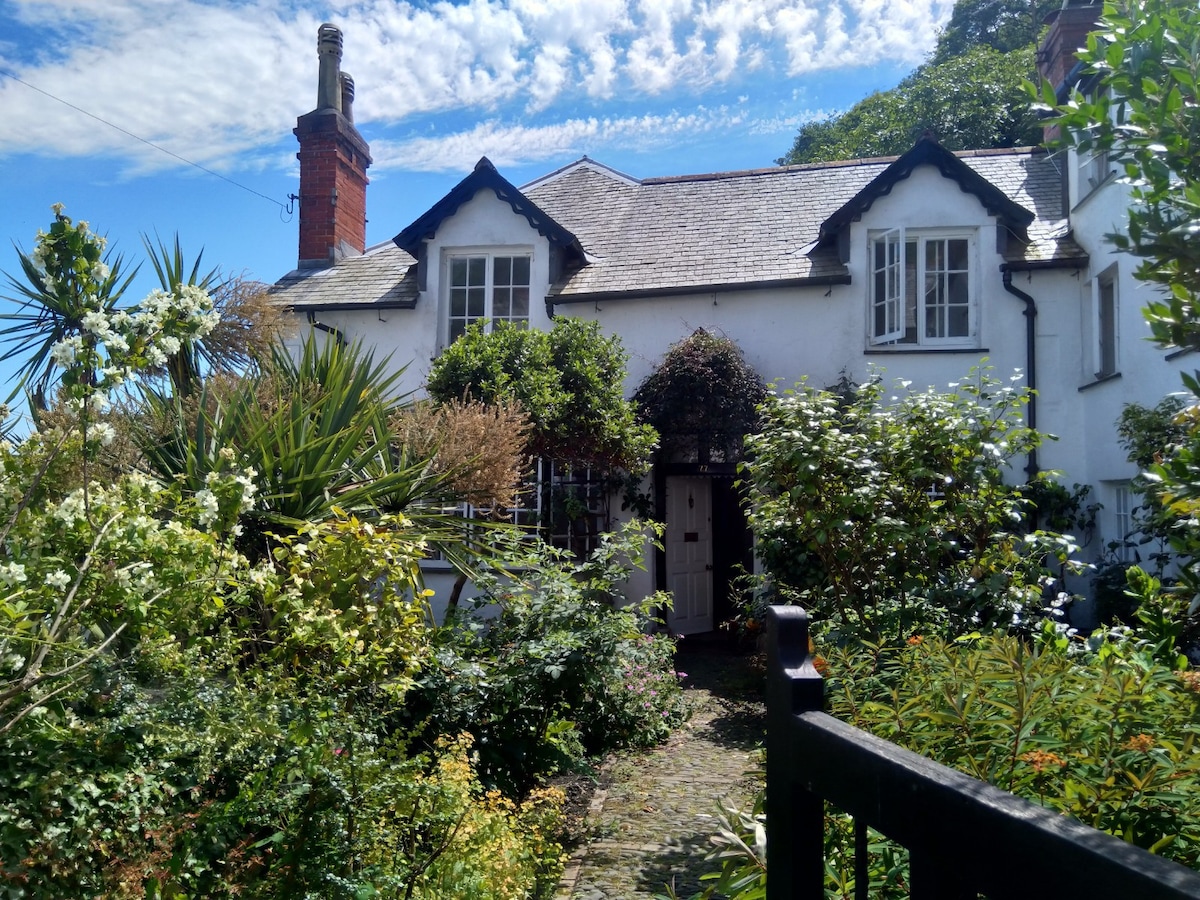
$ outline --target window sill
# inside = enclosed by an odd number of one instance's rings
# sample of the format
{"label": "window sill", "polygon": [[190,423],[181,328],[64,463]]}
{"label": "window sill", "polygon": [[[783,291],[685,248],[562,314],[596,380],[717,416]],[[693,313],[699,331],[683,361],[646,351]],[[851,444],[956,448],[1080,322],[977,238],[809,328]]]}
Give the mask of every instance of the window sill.
{"label": "window sill", "polygon": [[1101,376],[1090,382],[1079,387],[1077,391],[1083,392],[1091,389],[1099,385],[1118,380],[1122,377],[1120,371]]}
{"label": "window sill", "polygon": [[870,346],[863,352],[867,355],[878,355],[882,356],[891,355],[924,354],[985,354],[989,352],[988,348],[980,347],[951,347],[923,345],[897,345],[893,346]]}

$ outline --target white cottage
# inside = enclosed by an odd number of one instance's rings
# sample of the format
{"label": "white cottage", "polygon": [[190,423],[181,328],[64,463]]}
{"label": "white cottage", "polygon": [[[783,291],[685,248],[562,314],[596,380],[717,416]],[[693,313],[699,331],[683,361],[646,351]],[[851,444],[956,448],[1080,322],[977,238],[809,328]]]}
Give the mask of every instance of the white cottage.
{"label": "white cottage", "polygon": [[[1131,279],[1132,261],[1112,254],[1102,236],[1123,223],[1125,194],[1101,161],[1027,148],[950,153],[928,134],[900,157],[638,180],[586,157],[517,188],[485,158],[440,201],[381,246],[363,247],[367,146],[350,121],[347,91],[321,87],[317,109],[300,119],[301,205],[300,263],[273,290],[311,329],[365,339],[406,369],[407,388],[418,389],[429,362],[472,321],[509,319],[545,329],[557,315],[597,320],[604,331],[618,335],[631,356],[626,391],[632,393],[674,343],[701,328],[734,340],[763,379],[787,386],[805,376],[819,386],[885,369],[886,377],[943,388],[983,361],[1001,375],[1020,370],[1037,392],[1031,424],[1057,436],[1027,468],[1061,470],[1065,482],[1092,484],[1103,504],[1103,538],[1121,537],[1128,525],[1130,467],[1117,443],[1114,423],[1125,402],[1152,404],[1179,387],[1178,366],[1148,342],[1140,313],[1147,291]],[[666,587],[677,593],[673,628],[682,633],[710,630],[728,609],[724,586],[750,546],[732,488],[733,463],[673,462],[656,473],[658,503],[667,523],[667,546],[631,593]],[[1070,84],[1073,55],[1099,8],[1065,9],[1049,31],[1046,73]],[[322,86],[339,84],[340,37],[322,26]],[[431,563],[431,585],[438,590],[437,563]]]}

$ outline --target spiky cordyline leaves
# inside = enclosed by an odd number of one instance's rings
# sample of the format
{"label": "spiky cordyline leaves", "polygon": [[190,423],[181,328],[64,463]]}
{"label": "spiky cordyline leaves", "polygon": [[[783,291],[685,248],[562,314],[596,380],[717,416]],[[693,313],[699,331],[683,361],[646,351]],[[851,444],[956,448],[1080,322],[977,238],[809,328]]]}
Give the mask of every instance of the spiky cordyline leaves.
{"label": "spiky cordyline leaves", "polygon": [[470,553],[483,544],[483,532],[492,526],[475,523],[468,527],[454,513],[455,499],[443,476],[437,474],[426,457],[396,447],[388,420],[403,399],[393,392],[401,372],[389,372],[387,360],[379,363],[358,344],[344,345],[310,336],[295,359],[279,344],[263,372],[247,378],[202,387],[197,399],[151,393],[152,421],[167,422],[165,429],[143,431],[140,441],[150,466],[161,476],[180,480],[192,491],[202,490],[209,473],[222,469],[222,452],[235,454],[239,465],[255,469],[259,503],[249,517],[265,527],[298,528],[303,522],[326,520],[335,507],[368,515],[402,510],[453,564],[466,569]]}

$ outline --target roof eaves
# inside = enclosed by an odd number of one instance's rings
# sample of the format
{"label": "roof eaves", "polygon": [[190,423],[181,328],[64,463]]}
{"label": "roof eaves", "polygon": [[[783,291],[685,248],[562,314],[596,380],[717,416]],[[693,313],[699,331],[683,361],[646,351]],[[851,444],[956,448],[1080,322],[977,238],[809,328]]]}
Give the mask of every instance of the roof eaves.
{"label": "roof eaves", "polygon": [[480,190],[491,189],[501,201],[508,203],[515,213],[524,217],[531,226],[555,245],[574,250],[582,256],[583,248],[576,236],[560,225],[501,175],[487,158],[482,157],[468,176],[461,181],[424,214],[398,234],[393,240],[397,246],[414,256],[418,256],[423,241],[433,235],[444,221],[454,215],[462,205],[471,200]]}
{"label": "roof eaves", "polygon": [[552,293],[546,297],[546,303],[549,308],[559,305],[627,299],[639,299],[697,294],[726,293],[795,287],[822,287],[851,284],[851,277],[849,272],[823,275],[781,279],[767,279],[755,281],[654,287],[620,290],[589,291],[564,295]]}
{"label": "roof eaves", "polygon": [[417,304],[416,296],[407,298],[394,300],[364,301],[347,302],[332,300],[326,300],[306,302],[301,300],[287,305],[283,308],[290,311],[350,311],[396,309],[414,309]]}
{"label": "roof eaves", "polygon": [[998,216],[1018,234],[1023,236],[1027,228],[1036,218],[1035,214],[1018,204],[962,160],[959,155],[947,150],[930,135],[925,135],[908,151],[896,159],[881,173],[820,225],[820,239],[823,243],[834,239],[838,233],[869,210],[876,200],[889,194],[898,183],[909,177],[918,166],[928,164],[935,166],[942,175],[956,182],[963,191],[977,197],[991,215]]}

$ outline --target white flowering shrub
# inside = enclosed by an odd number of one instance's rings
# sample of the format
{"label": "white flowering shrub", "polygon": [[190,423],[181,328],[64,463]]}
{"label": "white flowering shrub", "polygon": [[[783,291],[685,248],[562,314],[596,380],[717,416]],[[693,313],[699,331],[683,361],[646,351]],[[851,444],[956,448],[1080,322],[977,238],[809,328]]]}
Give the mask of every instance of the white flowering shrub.
{"label": "white flowering shrub", "polygon": [[120,258],[110,264],[105,259],[106,239],[93,233],[86,221],[73,222],[60,204],[54,204],[55,219],[48,232],[39,230],[32,253],[19,255],[27,285],[10,277],[10,282],[20,293],[21,310],[3,317],[16,322],[5,339],[15,354],[29,354],[21,369],[18,387],[31,387],[40,404],[45,406],[44,390],[57,379],[70,399],[87,411],[103,411],[112,393],[149,370],[162,369],[172,357],[212,332],[220,318],[206,289],[193,284],[176,284],[169,290],[155,290],[131,310],[116,307],[130,279],[120,280]]}
{"label": "white flowering shrub", "polygon": [[763,408],[763,428],[747,440],[746,480],[757,553],[782,597],[804,604],[819,623],[842,633],[902,639],[915,632],[961,632],[993,626],[1026,630],[1043,615],[1060,618],[1064,604],[1058,579],[1077,547],[1073,538],[1029,527],[1031,505],[1017,488],[1020,466],[1043,438],[1022,423],[1021,413],[1030,395],[1013,381],[1004,384],[975,371],[948,391],[910,391],[906,382],[890,395],[878,378],[840,394],[799,385],[797,389],[774,393]]}
{"label": "white flowering shrub", "polygon": [[242,602],[244,593],[258,590],[249,561],[234,549],[232,522],[254,495],[244,472],[214,473],[213,495],[218,498],[215,518],[202,498],[185,498],[177,485],[165,485],[134,472],[107,484],[94,483],[64,491],[61,470],[71,464],[70,455],[83,451],[78,436],[65,442],[36,433],[18,446],[0,445],[0,519],[3,555],[0,564],[0,734],[34,711],[57,708],[91,677],[94,664],[113,657],[138,660],[138,664],[170,668],[172,657]]}
{"label": "white flowering shrub", "polygon": [[[471,538],[423,508],[447,493],[420,454],[394,454],[388,429],[394,373],[354,349],[307,347],[298,365],[279,348],[269,368],[218,397],[199,387],[185,428],[178,367],[198,379],[199,352],[178,366],[189,345],[209,334],[217,319],[207,293],[170,272],[171,289],[154,292],[134,308],[117,309],[119,264],[102,260],[104,241],[57,210],[55,223],[21,264],[30,286],[17,325],[7,329],[10,356],[32,353],[21,370],[38,404],[56,374],[68,405],[39,412],[39,431],[17,445],[0,443],[0,897],[93,897],[550,897],[563,862],[554,834],[562,795],[552,789],[514,798],[486,791],[468,743],[448,721],[405,722],[401,714],[429,667],[433,643],[448,639],[432,623],[419,567],[434,545],[469,552]],[[162,463],[159,479],[142,474],[114,453],[97,456],[126,409],[104,413],[115,391],[165,366],[176,394],[141,392],[143,422],[152,416],[155,401],[171,405],[179,429],[146,442],[137,465]]]}

